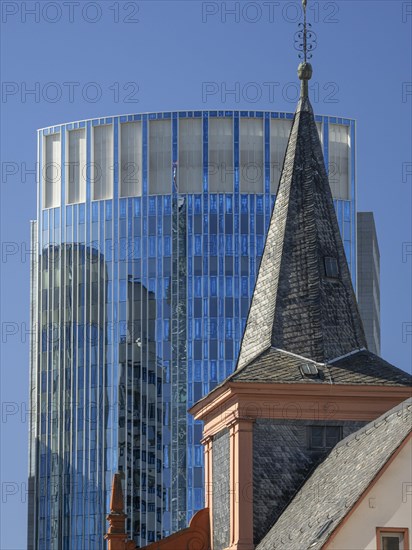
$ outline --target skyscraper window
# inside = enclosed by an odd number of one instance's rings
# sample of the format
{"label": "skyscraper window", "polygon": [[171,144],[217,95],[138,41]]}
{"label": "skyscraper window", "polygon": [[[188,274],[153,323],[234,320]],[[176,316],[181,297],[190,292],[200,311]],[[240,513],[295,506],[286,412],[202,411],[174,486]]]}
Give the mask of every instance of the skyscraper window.
{"label": "skyscraper window", "polygon": [[209,118],[209,191],[214,192],[229,193],[233,192],[233,173],[234,169],[233,156],[233,118]]}
{"label": "skyscraper window", "polygon": [[203,168],[202,163],[202,119],[198,118],[192,118],[188,119],[179,119],[179,159],[178,166],[179,192],[184,193],[201,193],[203,188],[202,184],[203,180],[202,173]]}
{"label": "skyscraper window", "polygon": [[149,168],[150,172],[149,181],[149,194],[167,194],[171,192],[172,186],[172,182],[171,133],[171,124],[170,120],[151,120],[149,123]]}
{"label": "skyscraper window", "polygon": [[264,167],[264,140],[263,119],[257,118],[240,118],[240,186],[241,192],[263,193]]}
{"label": "skyscraper window", "polygon": [[350,148],[349,131],[348,126],[334,124],[330,124],[329,129],[329,181],[333,196],[340,199],[348,200],[350,196],[349,191],[349,152]]}
{"label": "skyscraper window", "polygon": [[86,138],[84,129],[80,129],[76,130],[68,131],[68,140],[69,156],[67,166],[67,175],[68,203],[75,203],[84,202],[86,198]]}
{"label": "skyscraper window", "polygon": [[60,133],[55,133],[45,137],[45,154],[43,166],[43,182],[44,204],[44,208],[48,208],[60,206],[61,190],[61,140]]}
{"label": "skyscraper window", "polygon": [[285,154],[292,124],[292,120],[282,119],[272,119],[270,123],[270,172],[271,192],[276,194],[278,189]]}
{"label": "skyscraper window", "polygon": [[94,127],[93,168],[93,199],[96,200],[108,199],[112,197],[113,191],[113,177],[114,173],[113,152],[113,129],[112,125],[103,125]]}
{"label": "skyscraper window", "polygon": [[142,130],[140,121],[121,124],[121,163],[120,172],[121,176],[120,193],[121,197],[140,196],[142,193]]}

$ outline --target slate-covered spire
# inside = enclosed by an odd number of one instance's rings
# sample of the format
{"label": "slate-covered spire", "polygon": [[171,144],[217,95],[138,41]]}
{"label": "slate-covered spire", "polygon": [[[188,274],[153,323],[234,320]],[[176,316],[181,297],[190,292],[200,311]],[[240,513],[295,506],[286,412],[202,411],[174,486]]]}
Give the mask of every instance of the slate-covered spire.
{"label": "slate-covered spire", "polygon": [[237,368],[241,368],[271,346],[322,362],[338,357],[367,346],[342,242],[324,162],[322,148],[308,94],[308,81],[312,75],[312,67],[306,60],[307,44],[306,15],[303,34],[304,61],[299,65],[298,74],[302,82],[301,95],[295,115],[287,148],[279,187],[240,351]]}

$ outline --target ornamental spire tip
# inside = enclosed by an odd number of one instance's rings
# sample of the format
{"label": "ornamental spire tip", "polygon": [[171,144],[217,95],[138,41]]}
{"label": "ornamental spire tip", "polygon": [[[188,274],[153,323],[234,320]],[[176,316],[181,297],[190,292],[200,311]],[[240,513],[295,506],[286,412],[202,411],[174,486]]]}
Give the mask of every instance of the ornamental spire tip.
{"label": "ornamental spire tip", "polygon": [[298,70],[298,78],[302,81],[301,90],[301,97],[304,98],[308,97],[308,81],[311,79],[313,70],[311,65],[308,61],[311,57],[311,53],[308,53],[314,48],[314,44],[316,43],[315,35],[311,30],[311,24],[307,22],[307,0],[302,0],[303,11],[304,19],[303,23],[299,24],[300,29],[297,34],[298,45],[297,47],[301,52],[298,56],[304,59],[299,65]]}

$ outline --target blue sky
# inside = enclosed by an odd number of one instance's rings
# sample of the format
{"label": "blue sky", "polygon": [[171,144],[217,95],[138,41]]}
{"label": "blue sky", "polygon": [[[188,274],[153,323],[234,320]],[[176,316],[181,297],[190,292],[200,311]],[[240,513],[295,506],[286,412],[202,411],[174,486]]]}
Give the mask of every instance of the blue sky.
{"label": "blue sky", "polygon": [[[0,545],[1,550],[22,549],[26,546],[27,411],[29,351],[28,342],[29,302],[29,221],[36,215],[36,191],[33,171],[36,158],[36,129],[62,122],[115,114],[151,111],[224,108],[228,109],[295,110],[298,59],[293,43],[301,11],[300,1],[200,2],[196,1],[76,2],[18,2],[2,0],[1,5],[1,117],[1,145],[2,167],[1,198],[2,284],[1,293],[2,313],[1,392],[2,408],[2,529]],[[381,256],[382,357],[405,370],[410,370],[412,342],[411,279],[412,253],[411,214],[411,107],[412,103],[411,46],[412,3],[400,1],[309,1],[309,18],[318,37],[313,59],[312,100],[316,113],[349,117],[357,119],[358,185],[358,207],[375,213]]]}

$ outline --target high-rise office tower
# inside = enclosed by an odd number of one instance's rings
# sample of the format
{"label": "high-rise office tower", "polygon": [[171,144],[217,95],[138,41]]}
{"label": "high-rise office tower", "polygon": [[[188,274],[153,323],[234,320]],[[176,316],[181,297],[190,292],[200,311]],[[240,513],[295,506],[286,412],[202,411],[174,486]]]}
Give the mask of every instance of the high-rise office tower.
{"label": "high-rise office tower", "polygon": [[369,350],[380,356],[381,342],[380,313],[380,255],[377,235],[373,212],[357,212],[357,265],[358,303],[363,322]]}
{"label": "high-rise office tower", "polygon": [[[140,546],[184,527],[195,511],[203,507],[203,450],[200,443],[202,427],[186,410],[233,371],[261,257],[293,117],[287,113],[252,111],[193,111],[129,115],[64,124],[39,131],[39,180],[37,221],[33,224],[32,239],[38,246],[38,265],[32,266],[32,321],[34,329],[31,351],[30,498],[28,548],[39,550],[94,550],[102,546],[106,523],[102,508],[108,510],[112,474],[123,471],[128,531]],[[316,116],[316,122],[329,172],[336,211],[353,282],[356,278],[355,125],[354,120]]]}

